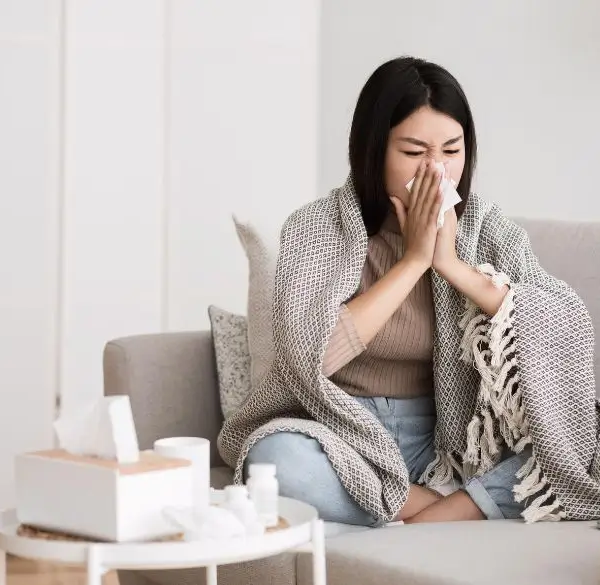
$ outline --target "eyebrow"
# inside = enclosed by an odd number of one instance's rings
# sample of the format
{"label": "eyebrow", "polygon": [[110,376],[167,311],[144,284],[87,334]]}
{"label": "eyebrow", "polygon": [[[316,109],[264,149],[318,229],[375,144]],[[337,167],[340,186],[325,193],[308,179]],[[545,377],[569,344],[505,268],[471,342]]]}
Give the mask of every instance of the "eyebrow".
{"label": "eyebrow", "polygon": [[[429,148],[430,145],[423,141],[410,137],[400,137],[396,140],[407,142],[422,147]],[[462,134],[458,136],[448,140],[442,145],[445,147],[454,144],[462,139]]]}

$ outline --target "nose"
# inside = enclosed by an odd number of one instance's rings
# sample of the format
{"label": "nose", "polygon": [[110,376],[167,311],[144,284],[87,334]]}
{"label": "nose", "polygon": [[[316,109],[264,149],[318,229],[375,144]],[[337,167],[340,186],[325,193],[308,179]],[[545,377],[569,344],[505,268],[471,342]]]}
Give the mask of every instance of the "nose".
{"label": "nose", "polygon": [[430,161],[435,164],[439,164],[439,163],[443,164],[446,172],[449,172],[449,166],[450,162],[448,157],[444,156],[432,156],[428,158],[430,159]]}

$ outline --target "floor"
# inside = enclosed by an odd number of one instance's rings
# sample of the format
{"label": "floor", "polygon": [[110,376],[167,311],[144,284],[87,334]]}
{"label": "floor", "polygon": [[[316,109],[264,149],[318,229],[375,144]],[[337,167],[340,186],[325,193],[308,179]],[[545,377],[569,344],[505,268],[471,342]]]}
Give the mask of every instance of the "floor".
{"label": "floor", "polygon": [[[86,580],[85,573],[82,569],[62,566],[46,563],[41,563],[10,557],[8,560],[8,576],[7,585],[86,585]],[[118,585],[118,581],[115,573],[109,573],[104,578],[103,585]]]}

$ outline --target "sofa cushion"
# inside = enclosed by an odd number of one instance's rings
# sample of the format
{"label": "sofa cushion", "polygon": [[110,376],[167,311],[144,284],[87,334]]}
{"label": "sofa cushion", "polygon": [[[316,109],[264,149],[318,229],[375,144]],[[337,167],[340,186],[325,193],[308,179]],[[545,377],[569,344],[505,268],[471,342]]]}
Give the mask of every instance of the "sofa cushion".
{"label": "sofa cushion", "polygon": [[[531,219],[518,219],[517,221],[528,233],[533,249],[541,264],[550,274],[565,281],[580,295],[589,312],[595,327],[597,337],[600,330],[600,262],[598,262],[598,251],[600,247],[600,222],[586,222]],[[600,397],[600,344],[597,343],[595,349],[595,374],[597,392]]]}
{"label": "sofa cushion", "polygon": [[[600,534],[594,522],[547,522],[528,525],[518,520],[440,523],[405,525],[371,530],[367,533],[347,534],[327,541],[327,581],[329,585],[378,585],[385,583],[404,585],[538,585],[598,584],[600,580]],[[298,560],[298,585],[311,585],[311,555],[302,554]]]}
{"label": "sofa cushion", "polygon": [[250,358],[247,333],[247,320],[245,316],[234,314],[211,304],[208,309],[215,354],[221,409],[225,420],[236,412],[242,406],[249,396],[251,391],[250,378]]}
{"label": "sofa cushion", "polygon": [[251,381],[252,388],[256,387],[262,380],[267,373],[274,359],[273,329],[272,320],[273,294],[276,264],[281,226],[283,221],[243,221],[234,216],[234,222],[237,234],[248,260],[248,271],[249,275],[247,308],[248,322],[248,341],[250,353]]}

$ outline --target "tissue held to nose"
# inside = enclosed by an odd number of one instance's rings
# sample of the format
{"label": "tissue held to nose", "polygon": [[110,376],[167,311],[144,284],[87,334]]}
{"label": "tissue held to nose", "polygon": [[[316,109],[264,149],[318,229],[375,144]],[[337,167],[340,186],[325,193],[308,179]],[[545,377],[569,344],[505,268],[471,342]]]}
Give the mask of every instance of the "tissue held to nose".
{"label": "tissue held to nose", "polygon": [[[445,168],[443,162],[438,162],[435,166],[438,171],[443,174],[443,177],[440,186],[443,196],[442,204],[437,221],[437,226],[439,230],[444,224],[444,216],[447,211],[462,201],[458,193],[455,188],[456,184],[452,179],[445,176]],[[407,190],[410,192],[415,179],[414,177],[406,186]]]}

